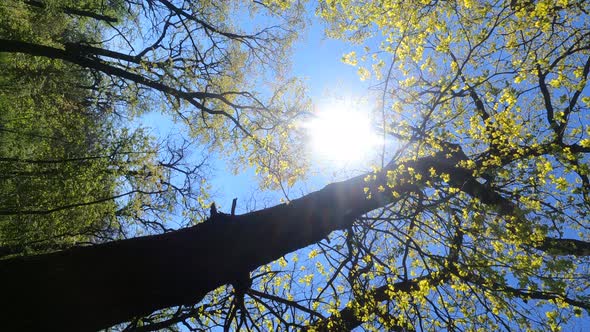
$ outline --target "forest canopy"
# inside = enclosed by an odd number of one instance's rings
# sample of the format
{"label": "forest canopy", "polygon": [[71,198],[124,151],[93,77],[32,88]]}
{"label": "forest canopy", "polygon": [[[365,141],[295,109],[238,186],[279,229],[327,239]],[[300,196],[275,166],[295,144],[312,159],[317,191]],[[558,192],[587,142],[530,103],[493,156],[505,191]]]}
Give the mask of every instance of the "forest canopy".
{"label": "forest canopy", "polygon": [[[556,331],[588,326],[590,311],[590,124],[590,3],[584,0],[438,1],[229,1],[145,0],[31,1],[9,0],[0,6],[0,274],[4,276],[2,310],[12,317],[8,324],[32,330],[41,326],[75,330],[310,330],[521,330]],[[305,84],[289,66],[292,47],[310,23],[323,25],[326,38],[338,39],[348,48],[341,60],[371,86],[371,135],[367,168],[355,176],[311,193],[303,189],[316,165],[310,155],[310,123],[320,118]],[[284,203],[256,210],[217,209],[211,187],[213,158],[238,172],[256,172],[259,192],[277,192]],[[142,128],[142,116],[155,113],[173,120],[181,129],[175,136],[159,137]],[[344,126],[345,112],[333,112],[335,117],[316,124]],[[352,152],[352,142],[342,139],[341,153]],[[23,307],[45,308],[34,317]],[[362,120],[346,130],[359,134]],[[286,195],[293,187],[302,192],[298,198]]]}

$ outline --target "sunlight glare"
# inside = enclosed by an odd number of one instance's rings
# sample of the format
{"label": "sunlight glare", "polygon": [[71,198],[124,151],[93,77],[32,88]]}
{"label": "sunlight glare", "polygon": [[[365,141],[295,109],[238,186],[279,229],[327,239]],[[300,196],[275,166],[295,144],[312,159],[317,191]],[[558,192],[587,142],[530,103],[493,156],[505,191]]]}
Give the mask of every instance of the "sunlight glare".
{"label": "sunlight glare", "polygon": [[344,107],[336,105],[331,105],[318,113],[307,125],[308,132],[312,149],[315,155],[322,160],[340,163],[348,163],[360,161],[371,154],[379,143],[379,139],[371,127],[371,123],[367,112],[349,110]]}

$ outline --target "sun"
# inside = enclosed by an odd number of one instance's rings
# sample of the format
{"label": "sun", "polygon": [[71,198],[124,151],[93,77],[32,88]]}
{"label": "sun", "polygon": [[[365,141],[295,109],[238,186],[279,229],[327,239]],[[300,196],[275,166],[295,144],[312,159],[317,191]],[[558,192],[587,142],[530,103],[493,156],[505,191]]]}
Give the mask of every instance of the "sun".
{"label": "sun", "polygon": [[377,145],[381,142],[372,127],[370,119],[369,113],[361,109],[356,110],[341,103],[336,103],[325,107],[321,107],[314,117],[306,124],[310,145],[314,156],[322,160],[341,164],[358,162],[373,154]]}

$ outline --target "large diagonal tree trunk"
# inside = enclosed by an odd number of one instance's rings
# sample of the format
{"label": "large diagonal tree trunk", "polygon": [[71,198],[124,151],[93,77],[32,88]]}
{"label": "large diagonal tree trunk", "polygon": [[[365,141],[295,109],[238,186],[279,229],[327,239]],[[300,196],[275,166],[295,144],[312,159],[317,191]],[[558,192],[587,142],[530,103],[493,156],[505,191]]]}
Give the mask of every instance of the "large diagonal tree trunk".
{"label": "large diagonal tree trunk", "polygon": [[[136,238],[38,256],[16,258],[0,261],[0,290],[2,297],[0,308],[4,323],[28,329],[93,330],[110,326],[167,307],[198,302],[204,295],[222,285],[232,283],[239,276],[288,253],[320,241],[333,231],[347,227],[354,219],[392,201],[392,194],[381,193],[376,188],[386,184],[386,169],[376,174],[376,179],[369,183],[365,181],[366,174],[342,182],[330,184],[321,190],[284,204],[238,216],[217,214],[205,222],[192,227],[161,235]],[[436,156],[406,163],[419,171],[426,171],[431,167],[448,172],[458,161]],[[396,192],[414,190],[415,186],[398,177]],[[365,187],[372,188],[371,198],[367,199]]]}
{"label": "large diagonal tree trunk", "polygon": [[[16,258],[0,261],[0,310],[3,318],[1,327],[15,326],[20,330],[97,330],[167,307],[200,302],[204,295],[220,286],[235,282],[247,272],[277,259],[286,254],[320,241],[334,231],[348,227],[357,217],[393,202],[392,190],[402,195],[419,189],[409,172],[398,172],[394,182],[388,181],[386,172],[399,169],[400,164],[390,164],[380,172],[366,174],[341,182],[331,184],[320,190],[285,204],[237,216],[218,213],[205,222],[192,227],[161,235],[142,237],[36,256]],[[513,203],[476,181],[468,170],[457,165],[467,157],[461,152],[447,151],[404,163],[405,169],[413,168],[415,173],[422,173],[422,181],[429,181],[432,168],[438,174],[445,173],[450,175],[449,184],[478,199],[483,203],[496,206],[500,213],[511,214],[517,208]],[[547,239],[536,247],[542,251],[556,246],[569,254],[588,255],[590,244],[563,239]],[[367,199],[367,187],[371,195]]]}

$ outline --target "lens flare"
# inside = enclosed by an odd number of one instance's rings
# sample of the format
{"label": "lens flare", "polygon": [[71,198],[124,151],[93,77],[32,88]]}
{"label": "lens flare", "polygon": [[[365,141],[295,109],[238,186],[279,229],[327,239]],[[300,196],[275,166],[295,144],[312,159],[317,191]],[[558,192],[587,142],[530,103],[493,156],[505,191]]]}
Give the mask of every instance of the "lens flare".
{"label": "lens flare", "polygon": [[323,160],[341,163],[357,162],[371,154],[380,141],[371,126],[369,115],[360,111],[354,111],[336,107],[330,107],[317,113],[316,115],[307,125],[311,148],[315,156]]}

